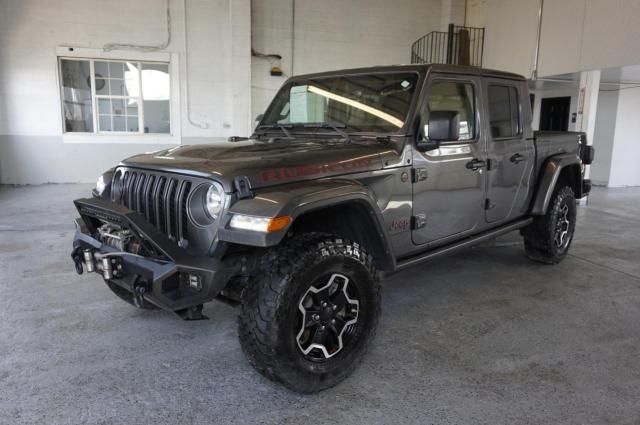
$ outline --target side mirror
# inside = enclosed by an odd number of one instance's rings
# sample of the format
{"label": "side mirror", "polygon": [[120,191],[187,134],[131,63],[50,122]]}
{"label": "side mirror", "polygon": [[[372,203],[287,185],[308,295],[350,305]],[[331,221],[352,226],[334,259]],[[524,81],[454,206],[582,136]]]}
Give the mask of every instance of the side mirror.
{"label": "side mirror", "polygon": [[459,113],[455,111],[431,111],[428,123],[421,132],[421,136],[416,144],[417,149],[424,152],[437,149],[442,141],[453,141],[458,140],[460,127]]}

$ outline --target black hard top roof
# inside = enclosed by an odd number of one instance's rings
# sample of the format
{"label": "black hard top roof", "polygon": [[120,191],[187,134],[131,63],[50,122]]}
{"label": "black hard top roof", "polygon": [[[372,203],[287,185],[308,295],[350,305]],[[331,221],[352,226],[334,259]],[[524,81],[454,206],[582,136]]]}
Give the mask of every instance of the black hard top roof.
{"label": "black hard top roof", "polygon": [[315,73],[294,76],[293,79],[300,78],[304,79],[309,78],[315,78],[339,75],[344,75],[363,74],[380,72],[411,71],[421,72],[425,73],[430,71],[434,72],[473,75],[521,80],[526,80],[523,76],[517,74],[501,71],[469,66],[436,64],[414,64],[410,65],[399,65],[377,66],[338,70]]}

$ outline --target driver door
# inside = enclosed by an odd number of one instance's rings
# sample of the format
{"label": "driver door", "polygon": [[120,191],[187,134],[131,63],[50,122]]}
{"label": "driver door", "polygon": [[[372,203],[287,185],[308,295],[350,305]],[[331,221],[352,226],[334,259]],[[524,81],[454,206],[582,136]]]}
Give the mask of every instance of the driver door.
{"label": "driver door", "polygon": [[428,134],[429,114],[434,111],[444,111],[457,112],[459,120],[459,134],[456,140],[442,141],[437,149],[421,152],[414,148],[413,161],[414,170],[413,197],[413,216],[412,241],[417,245],[437,246],[474,232],[484,219],[484,210],[483,206],[486,180],[486,157],[485,142],[480,136],[480,117],[479,110],[481,92],[479,79],[471,76],[443,76],[434,75],[427,88],[427,97],[422,108],[420,130],[421,135]]}

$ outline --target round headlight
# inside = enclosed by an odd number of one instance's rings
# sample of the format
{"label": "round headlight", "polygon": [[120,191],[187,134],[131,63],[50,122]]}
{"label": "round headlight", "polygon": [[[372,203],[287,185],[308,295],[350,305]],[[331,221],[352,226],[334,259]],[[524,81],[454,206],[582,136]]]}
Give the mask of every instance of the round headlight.
{"label": "round headlight", "polygon": [[211,185],[207,191],[205,199],[205,207],[208,214],[212,219],[217,219],[223,207],[223,201],[224,195],[222,191],[215,185]]}

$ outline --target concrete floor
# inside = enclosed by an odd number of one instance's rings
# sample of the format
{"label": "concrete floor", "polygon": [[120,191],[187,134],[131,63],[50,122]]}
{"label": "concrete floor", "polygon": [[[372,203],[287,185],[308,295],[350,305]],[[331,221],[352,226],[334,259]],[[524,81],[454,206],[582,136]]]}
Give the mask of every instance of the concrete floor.
{"label": "concrete floor", "polygon": [[391,277],[384,283],[382,316],[377,339],[363,364],[351,378],[335,388],[313,396],[296,395],[262,378],[245,362],[236,337],[236,310],[216,302],[204,308],[211,321],[183,322],[166,313],[139,311],[115,298],[97,276],[76,276],[69,255],[74,213],[70,200],[89,193],[89,185],[51,185],[34,187],[0,188],[0,424],[67,424],[204,423],[285,424],[311,423],[370,424],[376,423],[495,424],[636,424],[640,423],[640,189],[594,190],[589,207],[580,209],[577,233],[570,256],[559,266],[541,266],[525,259],[517,234],[457,256],[414,268]]}

